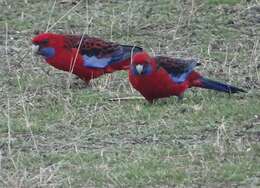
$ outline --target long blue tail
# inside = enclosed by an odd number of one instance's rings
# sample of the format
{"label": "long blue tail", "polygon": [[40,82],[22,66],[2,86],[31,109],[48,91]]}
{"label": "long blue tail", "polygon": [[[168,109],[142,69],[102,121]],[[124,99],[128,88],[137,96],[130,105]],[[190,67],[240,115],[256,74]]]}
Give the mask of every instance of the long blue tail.
{"label": "long blue tail", "polygon": [[200,78],[201,87],[208,89],[216,90],[219,91],[229,93],[234,93],[243,92],[247,92],[244,90],[239,88],[226,84],[215,81],[205,78]]}

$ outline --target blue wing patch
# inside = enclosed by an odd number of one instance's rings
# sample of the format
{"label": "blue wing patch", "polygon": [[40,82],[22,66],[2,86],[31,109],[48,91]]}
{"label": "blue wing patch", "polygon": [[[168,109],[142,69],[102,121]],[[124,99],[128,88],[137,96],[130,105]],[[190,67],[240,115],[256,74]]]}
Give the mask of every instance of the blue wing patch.
{"label": "blue wing patch", "polygon": [[184,82],[192,71],[191,69],[190,71],[175,75],[171,74],[171,77],[173,81],[179,84],[180,83]]}
{"label": "blue wing patch", "polygon": [[184,82],[193,70],[197,63],[196,62],[198,61],[191,59],[193,60],[184,60],[190,63],[183,71],[184,72],[179,73],[175,74],[177,73],[172,73],[170,74],[173,81],[177,82],[175,83],[180,83]]}
{"label": "blue wing patch", "polygon": [[114,63],[117,63],[125,59],[124,52],[122,48],[120,48],[120,49],[116,51],[110,55],[112,57],[104,57],[98,58],[95,56],[93,56],[83,55],[84,66],[92,68],[104,68]]}
{"label": "blue wing patch", "polygon": [[99,59],[95,56],[90,57],[86,55],[83,55],[84,66],[94,68],[104,68],[109,65],[110,61],[111,63],[111,58],[101,58]]}

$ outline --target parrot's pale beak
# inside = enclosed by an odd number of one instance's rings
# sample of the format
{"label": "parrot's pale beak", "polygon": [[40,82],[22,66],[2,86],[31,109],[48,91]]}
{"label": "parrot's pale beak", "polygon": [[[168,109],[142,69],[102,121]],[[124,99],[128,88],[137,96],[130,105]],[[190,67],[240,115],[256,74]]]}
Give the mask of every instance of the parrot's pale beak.
{"label": "parrot's pale beak", "polygon": [[137,65],[136,66],[136,71],[139,73],[137,74],[142,74],[143,70],[143,65],[139,64]]}
{"label": "parrot's pale beak", "polygon": [[40,45],[34,45],[33,43],[32,48],[32,52],[34,53],[38,53],[40,47],[38,46]]}

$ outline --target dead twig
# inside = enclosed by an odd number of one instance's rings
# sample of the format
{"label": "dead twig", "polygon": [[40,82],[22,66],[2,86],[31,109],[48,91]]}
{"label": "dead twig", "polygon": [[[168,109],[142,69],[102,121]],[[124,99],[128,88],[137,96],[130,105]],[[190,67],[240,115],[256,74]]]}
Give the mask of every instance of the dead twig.
{"label": "dead twig", "polygon": [[107,99],[110,101],[120,101],[135,100],[143,100],[146,98],[142,97],[135,96],[131,97],[123,97],[113,98]]}

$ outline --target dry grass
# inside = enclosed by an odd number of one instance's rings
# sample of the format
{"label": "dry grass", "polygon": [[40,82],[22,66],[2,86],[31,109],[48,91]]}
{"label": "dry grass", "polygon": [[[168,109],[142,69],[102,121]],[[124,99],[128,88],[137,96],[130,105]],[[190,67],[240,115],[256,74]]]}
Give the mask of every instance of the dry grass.
{"label": "dry grass", "polygon": [[[1,0],[0,33],[0,52],[1,56],[0,83],[0,187],[255,187],[259,186],[260,158],[260,110],[259,51],[260,21],[259,2],[255,1],[183,1],[177,0],[145,1],[141,0],[123,1],[75,1],[71,0],[43,1],[18,0],[13,1]],[[69,74],[54,69],[44,63],[42,59],[33,56],[30,50],[30,41],[36,30],[69,33],[83,33],[122,43],[142,45],[151,53],[160,54],[167,54],[179,57],[199,57],[204,65],[199,70],[211,78],[231,83],[247,89],[247,94],[230,96],[220,93],[196,89],[189,91],[183,101],[179,103],[175,97],[159,101],[152,106],[143,100],[108,100],[135,96],[139,97],[138,93],[129,87],[126,72],[120,72],[94,80],[88,88],[81,80],[72,79]]]}

